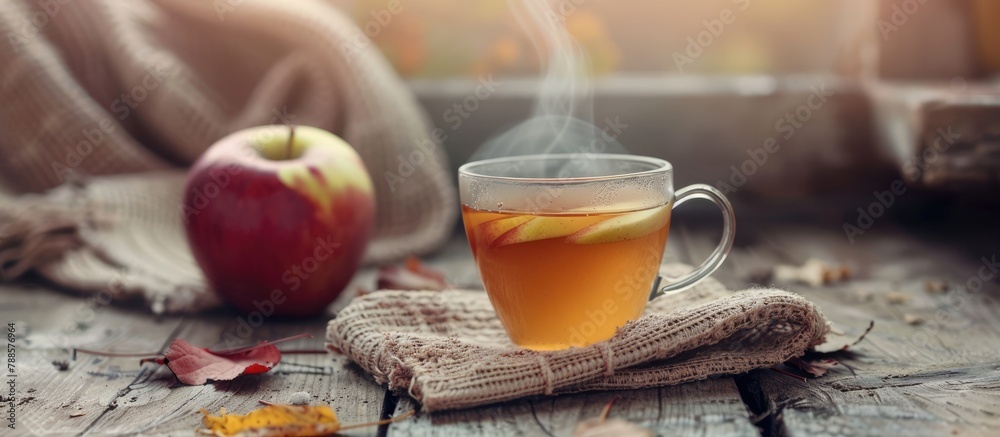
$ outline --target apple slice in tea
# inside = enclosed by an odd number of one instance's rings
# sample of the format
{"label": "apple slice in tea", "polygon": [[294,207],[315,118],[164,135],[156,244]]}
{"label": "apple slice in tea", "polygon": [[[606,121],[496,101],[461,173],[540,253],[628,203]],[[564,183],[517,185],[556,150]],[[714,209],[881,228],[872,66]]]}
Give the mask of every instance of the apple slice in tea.
{"label": "apple slice in tea", "polygon": [[663,206],[634,212],[614,217],[591,225],[568,236],[565,241],[577,244],[598,244],[618,242],[638,238],[657,231],[668,225],[670,220],[671,203]]}
{"label": "apple slice in tea", "polygon": [[492,248],[514,244],[563,237],[567,236],[607,218],[606,216],[595,215],[587,216],[582,215],[544,216],[534,216],[526,215],[499,219],[481,224],[483,234]]}
{"label": "apple slice in tea", "polygon": [[478,226],[480,230],[479,234],[490,246],[501,236],[516,227],[537,217],[529,215],[522,215],[520,216],[507,217],[492,220],[482,223]]}

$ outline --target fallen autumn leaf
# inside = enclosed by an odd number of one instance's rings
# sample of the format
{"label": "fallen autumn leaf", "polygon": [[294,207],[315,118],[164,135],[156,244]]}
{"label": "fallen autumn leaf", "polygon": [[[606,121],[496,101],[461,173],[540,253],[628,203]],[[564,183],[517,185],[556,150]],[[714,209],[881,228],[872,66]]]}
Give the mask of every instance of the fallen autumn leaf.
{"label": "fallen autumn leaf", "polygon": [[257,374],[266,372],[279,363],[281,358],[281,353],[273,343],[263,342],[255,347],[233,353],[225,353],[213,352],[206,348],[198,348],[180,339],[175,339],[166,350],[162,358],[145,359],[141,362],[154,362],[166,365],[173,372],[180,382],[189,385],[202,385],[210,380],[217,381],[227,381],[246,374]]}
{"label": "fallen autumn leaf", "polygon": [[414,411],[389,419],[367,423],[351,425],[342,425],[331,408],[327,406],[311,406],[281,405],[262,402],[265,406],[244,415],[229,414],[221,407],[219,416],[214,416],[204,409],[201,410],[205,431],[218,436],[278,436],[297,437],[331,435],[345,429],[380,425],[395,422],[412,416]]}
{"label": "fallen autumn leaf", "polygon": [[416,257],[409,257],[403,266],[392,265],[380,267],[378,271],[377,282],[377,289],[408,290],[445,290],[451,286],[442,273],[424,265]]}
{"label": "fallen autumn leaf", "polygon": [[[217,351],[194,346],[184,340],[178,339],[173,340],[162,356],[149,357],[149,353],[142,354],[105,352],[82,349],[74,349],[74,360],[77,352],[94,355],[115,357],[146,356],[139,363],[151,362],[167,366],[175,375],[181,383],[189,385],[202,385],[209,381],[228,381],[242,375],[257,374],[267,372],[279,363],[282,353],[275,345],[279,343],[312,336],[308,334],[301,334],[274,341],[265,341],[255,345],[241,348]],[[314,353],[317,351],[297,350],[285,353]]]}

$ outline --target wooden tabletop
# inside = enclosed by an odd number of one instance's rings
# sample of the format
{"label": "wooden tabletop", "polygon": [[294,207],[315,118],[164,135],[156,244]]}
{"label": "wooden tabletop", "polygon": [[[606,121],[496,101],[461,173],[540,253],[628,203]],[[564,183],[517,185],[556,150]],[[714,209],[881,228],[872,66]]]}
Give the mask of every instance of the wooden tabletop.
{"label": "wooden tabletop", "polygon": [[[819,305],[847,342],[861,334],[874,320],[874,328],[827,376],[805,380],[767,369],[669,387],[533,398],[467,410],[431,414],[421,413],[400,423],[345,432],[349,435],[570,435],[577,422],[597,416],[610,399],[618,398],[610,414],[650,428],[658,435],[987,435],[1000,427],[1000,288],[988,262],[1000,257],[988,244],[957,244],[949,239],[901,230],[882,223],[849,243],[839,225],[771,225],[742,228],[736,249],[716,276],[732,288],[774,282],[763,274],[777,264],[799,264],[812,257],[849,263],[853,273],[852,280],[818,287],[778,281],[773,284],[800,293]],[[310,392],[314,403],[331,405],[343,423],[375,421],[419,408],[410,398],[396,397],[343,357],[332,355],[288,355],[272,372],[201,386],[182,386],[166,368],[152,364],[140,365],[137,359],[83,356],[72,362],[67,345],[106,350],[161,352],[173,338],[182,338],[196,345],[220,346],[224,335],[238,330],[237,315],[224,312],[193,316],[153,317],[140,306],[111,305],[34,285],[2,285],[0,323],[16,323],[17,434],[76,435],[191,435],[202,421],[198,409],[244,413],[259,407],[258,400],[286,403],[293,392]],[[442,252],[425,260],[459,284],[479,283],[463,236],[458,235]],[[675,227],[668,250],[668,259],[696,263],[708,255],[717,237],[713,232]],[[300,321],[269,322],[254,331],[255,337],[272,339],[307,331],[316,338],[298,341],[282,348],[320,348],[327,318]],[[354,282],[371,287],[373,272],[366,269]],[[68,361],[69,367],[62,371],[53,362]],[[330,311],[345,305],[346,295]]]}

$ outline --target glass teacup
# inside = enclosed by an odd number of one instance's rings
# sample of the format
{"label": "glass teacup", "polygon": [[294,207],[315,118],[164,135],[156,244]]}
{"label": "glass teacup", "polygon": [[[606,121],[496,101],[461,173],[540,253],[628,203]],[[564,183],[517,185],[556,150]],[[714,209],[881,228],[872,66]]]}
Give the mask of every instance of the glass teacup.
{"label": "glass teacup", "polygon": [[618,328],[641,315],[658,274],[668,235],[672,207],[694,198],[709,199],[723,210],[724,226],[722,241],[708,259],[692,272],[653,292],[653,296],[687,289],[716,270],[728,254],[734,238],[734,213],[724,195],[709,185],[695,184],[674,192],[672,180],[673,168],[667,161],[650,157],[606,154],[553,154],[491,159],[464,164],[459,170],[459,187],[465,228],[482,280],[495,311],[513,343],[535,350],[552,350],[592,344],[612,337]]}

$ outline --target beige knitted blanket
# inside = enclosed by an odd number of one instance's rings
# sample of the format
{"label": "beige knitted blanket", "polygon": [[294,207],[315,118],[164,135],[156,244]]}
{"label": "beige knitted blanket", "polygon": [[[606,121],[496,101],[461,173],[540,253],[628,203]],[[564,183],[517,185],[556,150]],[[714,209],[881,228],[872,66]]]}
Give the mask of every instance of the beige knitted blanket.
{"label": "beige knitted blanket", "polygon": [[[3,109],[0,113],[0,183],[19,193],[46,191],[67,181],[82,181],[82,186],[62,186],[42,198],[0,196],[0,271],[8,279],[33,269],[62,286],[89,294],[109,289],[113,295],[141,297],[162,311],[187,311],[213,304],[181,234],[179,208],[184,169],[215,141],[231,132],[256,125],[289,123],[316,126],[337,133],[357,149],[375,182],[377,215],[375,234],[366,257],[370,263],[430,251],[443,242],[452,230],[458,208],[443,150],[430,139],[429,126],[415,100],[360,30],[327,0],[213,2],[200,0],[109,0],[65,1],[7,0],[0,2],[0,20]],[[391,183],[384,177],[414,153],[424,154],[403,183]]]}
{"label": "beige knitted blanket", "polygon": [[[580,391],[637,388],[679,383],[777,365],[801,354],[824,341],[830,325],[815,305],[795,294],[770,288],[732,292],[711,277],[687,292],[650,301],[643,317],[622,327],[612,339],[588,347],[546,352],[526,350],[511,344],[483,291],[378,291],[355,299],[330,322],[327,332],[328,349],[345,354],[394,392],[410,394],[427,411],[464,408],[536,395],[552,395]],[[663,269],[663,275],[676,276],[687,269],[683,266],[671,265]]]}

